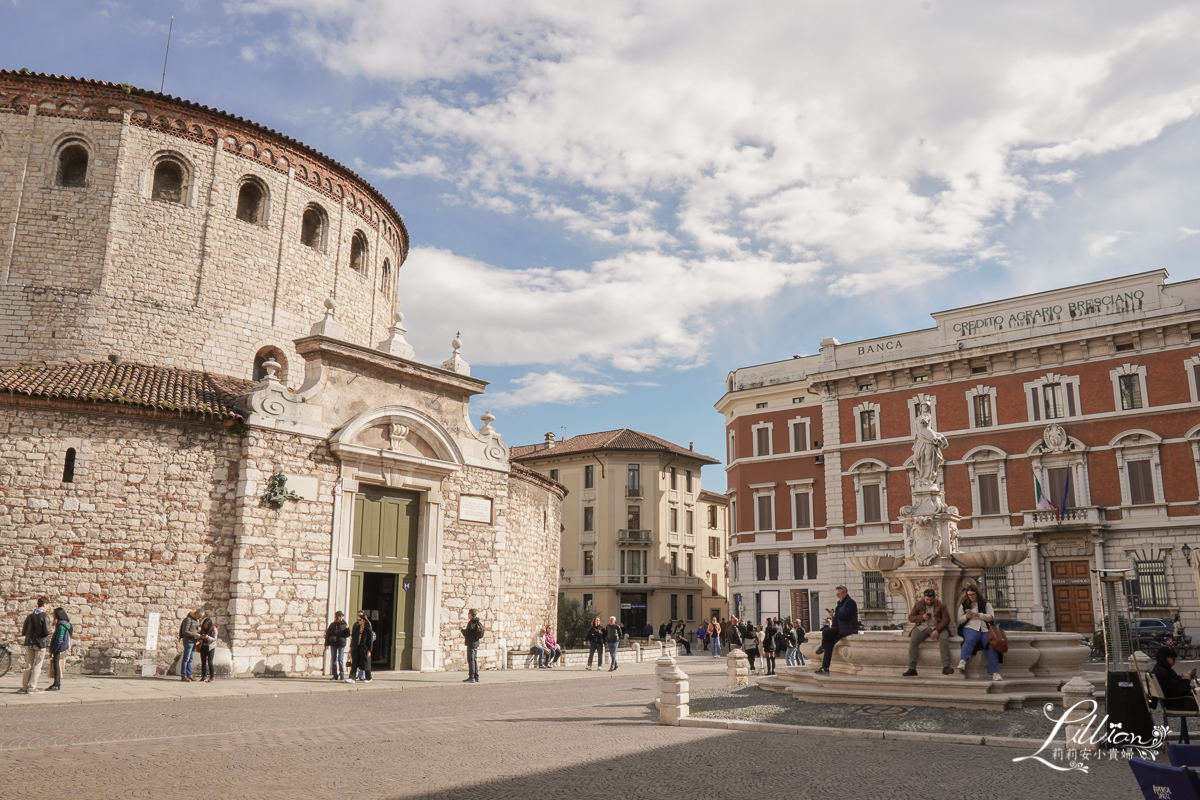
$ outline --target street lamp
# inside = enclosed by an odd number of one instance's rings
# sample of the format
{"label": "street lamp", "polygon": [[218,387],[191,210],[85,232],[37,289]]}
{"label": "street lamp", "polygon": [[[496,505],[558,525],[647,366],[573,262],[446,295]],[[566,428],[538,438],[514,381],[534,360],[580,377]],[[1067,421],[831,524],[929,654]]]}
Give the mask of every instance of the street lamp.
{"label": "street lamp", "polygon": [[1191,559],[1192,550],[1189,545],[1185,543],[1182,547],[1182,552],[1188,565],[1192,567],[1192,557]]}

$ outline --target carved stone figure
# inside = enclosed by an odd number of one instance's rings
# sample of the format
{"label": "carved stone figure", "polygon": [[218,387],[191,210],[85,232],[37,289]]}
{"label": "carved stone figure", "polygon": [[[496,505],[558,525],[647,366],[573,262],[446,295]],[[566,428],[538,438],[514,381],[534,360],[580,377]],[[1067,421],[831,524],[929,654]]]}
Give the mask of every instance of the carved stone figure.
{"label": "carved stone figure", "polygon": [[1044,430],[1043,438],[1046,449],[1052,452],[1065,452],[1069,447],[1069,438],[1062,426],[1056,423],[1050,423]]}
{"label": "carved stone figure", "polygon": [[945,461],[940,450],[948,445],[948,439],[931,427],[932,418],[929,404],[921,403],[913,447],[913,456],[918,488],[936,486],[940,468]]}

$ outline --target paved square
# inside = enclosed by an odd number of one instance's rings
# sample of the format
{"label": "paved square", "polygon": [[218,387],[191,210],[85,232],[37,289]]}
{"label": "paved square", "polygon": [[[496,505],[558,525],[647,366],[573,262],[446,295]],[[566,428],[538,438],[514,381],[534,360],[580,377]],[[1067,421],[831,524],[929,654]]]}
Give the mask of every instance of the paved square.
{"label": "paved square", "polygon": [[[1090,774],[1058,774],[1040,765],[1011,763],[1022,751],[1008,748],[676,728],[656,725],[652,675],[617,673],[540,683],[487,683],[477,685],[447,684],[384,691],[146,701],[0,709],[0,798],[107,798],[391,798],[748,798],[919,798],[923,800],[1042,797],[1132,800],[1139,793],[1125,763],[1094,764]],[[720,686],[721,675],[697,675],[695,688]]]}

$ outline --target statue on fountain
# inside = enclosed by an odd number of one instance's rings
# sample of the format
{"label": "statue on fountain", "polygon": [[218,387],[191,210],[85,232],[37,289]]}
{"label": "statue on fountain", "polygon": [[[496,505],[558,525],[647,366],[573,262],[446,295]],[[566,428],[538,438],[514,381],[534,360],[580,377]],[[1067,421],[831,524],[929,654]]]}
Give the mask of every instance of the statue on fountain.
{"label": "statue on fountain", "polygon": [[917,488],[937,487],[938,483],[939,471],[945,460],[940,450],[948,446],[948,439],[932,427],[931,407],[927,402],[920,405],[913,447],[913,457],[917,480]]}

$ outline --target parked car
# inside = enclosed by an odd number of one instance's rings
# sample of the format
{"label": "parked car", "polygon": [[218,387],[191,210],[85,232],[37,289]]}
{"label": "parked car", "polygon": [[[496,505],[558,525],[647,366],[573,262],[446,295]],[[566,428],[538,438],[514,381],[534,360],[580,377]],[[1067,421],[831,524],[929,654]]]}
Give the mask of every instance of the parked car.
{"label": "parked car", "polygon": [[1158,618],[1140,618],[1135,620],[1136,626],[1135,630],[1136,636],[1135,646],[1139,649],[1155,645],[1173,636],[1173,626],[1171,621]]}
{"label": "parked car", "polygon": [[994,623],[997,627],[1005,631],[1015,631],[1022,630],[1043,631],[1042,627],[1029,622],[1005,619],[997,619]]}

